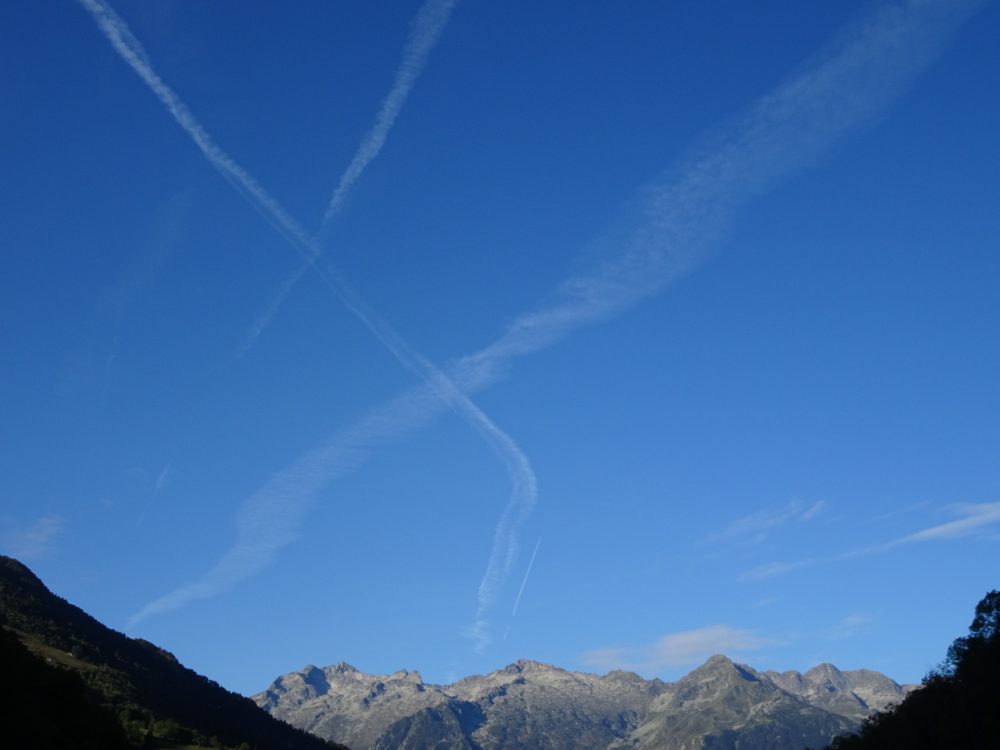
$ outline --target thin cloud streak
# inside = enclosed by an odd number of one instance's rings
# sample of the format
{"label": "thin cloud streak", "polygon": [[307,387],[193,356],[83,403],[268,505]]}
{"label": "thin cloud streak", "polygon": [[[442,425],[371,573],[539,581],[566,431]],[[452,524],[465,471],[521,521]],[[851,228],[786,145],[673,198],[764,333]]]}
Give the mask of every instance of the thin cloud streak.
{"label": "thin cloud streak", "polygon": [[534,563],[541,541],[541,536],[537,541],[528,564],[526,571],[514,602],[511,615],[512,618],[516,616],[519,604],[524,591]]}
{"label": "thin cloud streak", "polygon": [[918,543],[950,540],[967,537],[977,532],[989,530],[1000,524],[1000,502],[958,505],[953,508],[961,518],[945,523],[933,526],[881,544],[852,549],[830,556],[807,558],[794,561],[780,561],[768,563],[743,572],[739,575],[738,580],[745,581],[762,580],[775,577],[805,568],[886,553],[901,546]]}
{"label": "thin cloud streak", "polygon": [[48,556],[55,551],[57,540],[63,535],[66,525],[66,519],[58,515],[47,514],[38,518],[28,526],[6,533],[2,539],[3,545],[11,556],[24,560],[37,560]]}
{"label": "thin cloud streak", "polygon": [[365,135],[354,156],[340,179],[322,219],[321,235],[337,214],[351,189],[370,162],[376,158],[384,145],[389,132],[393,126],[415,83],[425,66],[430,53],[438,41],[458,0],[427,0],[420,9],[412,24],[412,29],[403,51],[403,59],[396,73],[392,87],[382,102],[373,126]]}
{"label": "thin cloud streak", "polygon": [[[603,238],[603,243],[620,251],[595,272],[570,278],[556,290],[551,301],[518,317],[495,342],[459,360],[447,371],[450,380],[461,393],[473,393],[504,377],[513,359],[539,351],[581,327],[620,312],[659,291],[695,266],[719,236],[735,210],[782,178],[808,167],[843,139],[877,117],[936,56],[982,2],[896,2],[867,17],[825,51],[806,70],[761,99],[712,149],[695,154],[670,175],[642,190],[614,232]],[[409,390],[278,473],[246,501],[239,514],[237,542],[218,565],[198,582],[140,609],[141,616],[173,610],[196,599],[219,594],[268,564],[281,547],[291,542],[308,507],[329,481],[361,465],[375,446],[412,432],[442,410],[429,383]],[[479,604],[489,598],[493,573],[511,559],[511,523],[529,504],[515,491],[498,527],[487,572],[480,586]],[[482,618],[477,617],[469,635],[485,638]],[[276,526],[255,525],[258,514],[279,519]],[[245,557],[242,568],[230,562]]]}
{"label": "thin cloud streak", "polygon": [[[496,529],[488,565],[477,594],[476,637],[479,649],[489,642],[484,615],[492,604],[497,587],[509,571],[517,552],[517,526],[533,509],[537,496],[537,481],[528,459],[513,440],[499,428],[440,370],[406,344],[394,330],[370,311],[339,271],[327,263],[320,263],[320,248],[316,240],[244,169],[219,147],[183,102],[152,68],[148,56],[122,19],[103,0],[78,0],[89,11],[112,46],[152,90],[213,166],[252,203],[303,257],[341,301],[402,364],[426,382],[435,395],[469,423],[483,438],[505,465],[512,485],[512,495]],[[287,522],[277,522],[272,533],[265,529],[258,532],[254,523],[245,540],[249,546],[237,544],[201,582],[178,590],[142,608],[130,621],[133,625],[150,614],[210,595],[239,576],[240,570],[251,576],[272,559],[276,551],[295,538]],[[427,24],[439,18],[438,34],[453,4],[447,4],[445,15],[421,15],[420,39],[432,43],[436,36],[426,37]],[[273,540],[261,543],[260,534],[273,533]],[[256,549],[260,559],[246,553]]]}
{"label": "thin cloud streak", "polygon": [[711,543],[725,542],[753,535],[759,536],[764,535],[767,531],[791,522],[806,522],[813,519],[824,511],[826,506],[823,501],[817,501],[805,508],[800,501],[793,501],[780,510],[764,510],[733,520],[722,529],[709,535],[706,540]]}
{"label": "thin cloud streak", "polygon": [[831,639],[840,640],[851,638],[865,631],[871,622],[871,618],[863,613],[852,613],[830,628],[824,631],[824,636]]}
{"label": "thin cloud streak", "polygon": [[956,510],[963,517],[953,521],[928,528],[917,532],[902,539],[899,543],[906,543],[939,540],[948,540],[966,536],[984,527],[1000,523],[1000,502],[979,504],[963,504],[956,506]]}
{"label": "thin cloud streak", "polygon": [[606,670],[621,669],[646,673],[653,673],[669,668],[686,666],[700,662],[713,655],[725,653],[731,655],[763,648],[775,644],[774,640],[758,636],[753,632],[724,625],[711,625],[695,629],[669,634],[648,645],[636,647],[612,647],[597,649],[585,653],[582,658],[586,664]]}
{"label": "thin cloud streak", "polygon": [[[363,138],[349,164],[341,176],[325,211],[316,239],[318,244],[317,253],[321,252],[323,240],[354,185],[367,167],[379,154],[417,79],[426,65],[429,56],[440,37],[459,0],[427,0],[420,9],[413,21],[411,31],[403,50],[401,63],[396,72],[392,86],[382,102],[373,124]],[[288,295],[311,266],[309,261],[294,270],[282,281],[271,300],[254,322],[243,344],[237,352],[238,357],[245,355],[252,347],[278,311]]]}

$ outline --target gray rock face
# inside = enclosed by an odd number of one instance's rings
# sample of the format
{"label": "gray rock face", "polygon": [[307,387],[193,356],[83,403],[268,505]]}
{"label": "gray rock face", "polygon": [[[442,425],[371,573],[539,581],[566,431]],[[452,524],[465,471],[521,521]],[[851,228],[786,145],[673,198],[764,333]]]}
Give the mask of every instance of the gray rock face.
{"label": "gray rock face", "polygon": [[832,665],[823,663],[802,674],[792,671],[781,673],[769,671],[764,673],[767,678],[784,690],[814,705],[860,722],[873,712],[881,711],[902,701],[909,690],[880,673],[865,669],[842,672]]}
{"label": "gray rock face", "polygon": [[342,743],[357,749],[373,747],[381,734],[396,721],[413,715],[424,709],[447,703],[451,697],[440,688],[424,684],[418,673],[402,671],[386,676],[366,675],[346,663],[320,669],[311,665],[276,679],[266,691],[253,697],[256,703],[273,716],[325,739],[335,736],[345,738]]}
{"label": "gray rock face", "polygon": [[857,727],[852,720],[812,705],[778,687],[765,676],[744,665],[739,665],[722,656],[714,656],[706,663],[675,683],[652,703],[644,721],[620,747],[657,748],[675,748],[679,750],[765,748],[776,750],[800,750],[805,747],[823,747],[832,737]]}
{"label": "gray rock face", "polygon": [[806,746],[821,747],[837,734],[854,729],[867,714],[901,700],[907,690],[880,673],[863,670],[844,672],[825,664],[806,672],[759,672],[716,655],[676,683],[646,680],[632,673],[615,671],[603,676],[572,672],[524,659],[488,675],[468,677],[448,686],[424,684],[418,673],[402,671],[387,676],[367,675],[344,663],[322,669],[312,666],[279,678],[253,700],[272,715],[326,739],[346,744],[356,750],[431,747],[443,750],[499,750],[505,748],[635,748],[639,750],[800,750]]}

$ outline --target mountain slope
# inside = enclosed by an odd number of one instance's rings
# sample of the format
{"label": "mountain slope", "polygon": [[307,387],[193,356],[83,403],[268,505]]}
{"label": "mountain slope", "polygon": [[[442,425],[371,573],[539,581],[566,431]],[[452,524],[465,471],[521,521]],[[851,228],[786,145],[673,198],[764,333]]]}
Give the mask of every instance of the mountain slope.
{"label": "mountain slope", "polygon": [[[719,655],[675,684],[643,679],[632,673],[616,671],[603,676],[572,672],[525,659],[497,671],[443,686],[423,683],[418,673],[402,671],[386,676],[368,675],[344,663],[323,669],[311,666],[278,678],[267,690],[253,697],[259,706],[301,728],[362,750],[366,748],[426,747],[489,750],[504,748],[726,748],[788,750],[825,745],[836,735],[856,728],[867,713],[858,702],[879,706],[894,702],[904,689],[875,672],[842,673],[824,665],[807,673],[759,673]],[[827,685],[830,668],[841,677]]]}
{"label": "mountain slope", "polygon": [[0,627],[0,662],[3,666],[3,678],[0,682],[0,722],[5,746],[22,749],[37,748],[60,748],[64,750],[125,750],[128,746],[124,732],[112,712],[100,704],[77,674],[51,665],[28,650],[13,632]]}
{"label": "mountain slope", "polygon": [[436,707],[447,702],[449,698],[439,687],[424,684],[418,673],[402,671],[386,676],[367,675],[347,664],[342,663],[323,669],[310,665],[300,671],[280,677],[263,693],[253,697],[254,701],[273,716],[320,737],[336,740],[354,748],[371,747],[382,732],[395,722],[415,714],[423,709]]}
{"label": "mountain slope", "polygon": [[767,678],[786,691],[803,699],[812,704],[861,722],[874,711],[881,711],[904,700],[908,690],[881,674],[870,670],[839,671],[834,665],[824,663],[802,674],[793,671],[781,673],[770,671],[764,673]]}
{"label": "mountain slope", "polygon": [[330,744],[274,719],[248,699],[227,690],[181,665],[172,654],[145,641],[132,639],[105,626],[80,609],[51,593],[29,569],[12,558],[0,556],[0,623],[44,660],[79,675],[93,700],[113,710],[133,744],[139,745],[149,736],[170,742],[209,744],[214,740],[231,747],[245,742],[254,746],[310,750],[330,749]]}
{"label": "mountain slope", "polygon": [[755,748],[774,750],[793,750],[826,744],[833,737],[856,727],[856,723],[845,717],[813,705],[781,689],[764,676],[743,665],[737,665],[725,657],[717,655],[670,687],[665,693],[654,701],[645,720],[629,738],[628,746],[644,748],[673,748],[677,750]]}

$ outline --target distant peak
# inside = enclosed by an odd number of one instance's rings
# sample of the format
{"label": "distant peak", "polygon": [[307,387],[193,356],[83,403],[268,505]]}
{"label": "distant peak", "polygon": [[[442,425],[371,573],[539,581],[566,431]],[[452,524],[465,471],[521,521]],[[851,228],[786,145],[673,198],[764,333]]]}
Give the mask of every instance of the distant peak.
{"label": "distant peak", "polygon": [[714,654],[705,663],[705,665],[732,665],[735,663],[729,658],[722,654]]}
{"label": "distant peak", "polygon": [[606,677],[612,679],[619,681],[636,682],[646,682],[642,677],[635,672],[618,669],[607,673]]}
{"label": "distant peak", "polygon": [[702,665],[696,668],[691,674],[707,672],[713,672],[721,670],[734,668],[736,665],[731,659],[722,654],[715,654],[707,659]]}
{"label": "distant peak", "polygon": [[327,668],[327,671],[340,674],[351,673],[358,673],[359,670],[346,662],[341,661],[334,665]]}
{"label": "distant peak", "polygon": [[749,667],[735,662],[721,653],[712,656],[701,665],[684,678],[702,679],[706,677],[724,674],[737,674],[742,678],[749,681],[758,681],[759,677],[756,672]]}
{"label": "distant peak", "polygon": [[502,671],[512,674],[517,674],[525,671],[546,670],[550,671],[558,668],[547,664],[528,659],[519,659],[513,663],[506,666]]}
{"label": "distant peak", "polygon": [[422,677],[418,671],[411,671],[404,669],[402,669],[388,676],[391,678],[405,680],[421,684],[423,683]]}
{"label": "distant peak", "polygon": [[839,673],[840,671],[836,666],[828,662],[824,662],[817,665],[808,671],[813,672],[821,672],[819,671]]}
{"label": "distant peak", "polygon": [[812,668],[805,673],[805,677],[814,679],[819,678],[842,678],[844,673],[831,663],[824,662]]}

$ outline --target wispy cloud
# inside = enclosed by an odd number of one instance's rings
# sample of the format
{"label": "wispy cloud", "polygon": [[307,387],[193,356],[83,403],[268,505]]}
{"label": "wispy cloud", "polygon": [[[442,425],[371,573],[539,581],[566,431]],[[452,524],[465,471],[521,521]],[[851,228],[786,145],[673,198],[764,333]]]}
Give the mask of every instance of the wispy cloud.
{"label": "wispy cloud", "polygon": [[795,499],[782,508],[762,510],[733,520],[722,529],[709,535],[706,541],[714,543],[724,542],[747,537],[759,539],[769,531],[777,527],[793,522],[803,522],[812,520],[825,510],[826,504],[822,501],[817,501],[807,506]]}
{"label": "wispy cloud", "polygon": [[159,495],[166,487],[168,485],[173,474],[173,469],[172,462],[168,462],[160,471],[154,484],[153,491],[154,496]]}
{"label": "wispy cloud", "polygon": [[739,580],[750,581],[772,578],[805,568],[852,559],[882,554],[905,545],[928,542],[952,540],[979,534],[989,535],[995,532],[1000,524],[1000,502],[976,504],[959,504],[950,507],[951,511],[958,516],[955,520],[929,527],[880,544],[850,549],[834,555],[805,558],[792,561],[776,561],[755,567],[740,574]]}
{"label": "wispy cloud", "polygon": [[960,517],[955,520],[921,530],[901,539],[899,543],[921,542],[939,540],[948,540],[967,536],[983,529],[1000,523],[1000,502],[977,504],[962,504],[954,506],[954,510]]}
{"label": "wispy cloud", "polygon": [[10,555],[21,560],[38,560],[51,554],[55,549],[56,542],[64,533],[66,522],[64,518],[56,515],[47,514],[40,517],[25,527],[16,528],[6,533],[3,538],[4,546]]}
{"label": "wispy cloud", "polygon": [[[351,190],[369,164],[378,156],[410,93],[459,0],[426,0],[413,20],[409,36],[404,46],[401,61],[388,94],[383,99],[373,124],[364,136],[350,162],[340,177],[324,214],[316,239],[320,245],[329,228],[349,195]],[[269,302],[254,321],[237,355],[242,356],[248,352],[279,310],[285,299],[312,264],[307,261],[289,274],[280,284]]]}
{"label": "wispy cloud", "polygon": [[[616,314],[659,291],[695,266],[720,236],[737,209],[781,180],[813,164],[844,138],[877,118],[933,59],[982,3],[977,1],[927,0],[888,4],[862,20],[814,59],[810,67],[764,97],[717,140],[714,148],[700,150],[665,177],[644,188],[601,242],[612,258],[591,273],[574,276],[558,287],[548,302],[516,318],[497,341],[456,361],[447,374],[459,394],[474,392],[504,377],[513,359],[539,351],[581,327]],[[376,445],[412,432],[441,409],[434,383],[428,381],[374,411],[357,425],[343,431],[278,473],[245,502],[238,516],[237,542],[201,580],[143,607],[137,618],[174,609],[198,598],[219,594],[268,564],[281,548],[296,538],[302,518],[318,494],[330,481],[359,466]],[[533,475],[523,472],[496,531],[491,559],[478,592],[479,609],[495,595],[500,571],[508,570],[516,545],[516,523],[532,506]],[[483,636],[485,618],[476,615],[472,636]],[[510,454],[509,465],[517,467],[516,455]]]}
{"label": "wispy cloud", "polygon": [[750,631],[723,625],[710,625],[701,628],[664,635],[652,644],[636,647],[610,647],[593,650],[584,654],[582,658],[588,665],[605,670],[620,669],[649,673],[669,668],[686,666],[698,663],[715,654],[737,655],[767,647],[776,643],[773,639],[761,637]]}
{"label": "wispy cloud", "polygon": [[[409,346],[387,323],[373,313],[336,268],[320,261],[321,248],[316,240],[240,165],[220,148],[175,92],[154,72],[148,55],[120,17],[104,0],[77,0],[89,11],[111,45],[155,94],[215,168],[275,227],[325,282],[352,314],[408,369],[424,380],[433,395],[468,422],[486,441],[507,468],[513,492],[497,526],[486,571],[479,587],[474,636],[480,649],[489,642],[486,614],[504,577],[508,574],[517,553],[517,527],[533,509],[537,496],[537,482],[530,462],[511,437],[504,432],[443,372]],[[237,544],[200,583],[185,587],[144,607],[132,619],[133,624],[152,613],[165,611],[197,598],[204,598],[230,586],[232,581],[251,575],[272,559],[276,551],[294,538],[288,523],[278,523],[270,539],[260,542],[261,532],[251,533],[249,546]],[[400,80],[411,82],[418,71],[410,64],[424,59],[454,4],[431,1],[419,15],[412,58],[403,62],[406,72]],[[397,91],[394,98],[397,114],[408,88]],[[392,120],[383,126],[382,140]],[[248,526],[257,528],[252,518]]]}
{"label": "wispy cloud", "polygon": [[825,631],[824,635],[828,638],[838,640],[851,638],[865,631],[870,623],[872,619],[863,613],[852,613],[844,618],[833,626]]}
{"label": "wispy cloud", "polygon": [[504,335],[486,348],[458,362],[469,379],[497,377],[494,372],[511,358],[537,352],[579,328],[615,314],[658,292],[698,264],[724,232],[736,210],[784,179],[811,166],[847,137],[879,117],[938,54],[965,21],[983,5],[982,0],[887,3],[886,7],[866,16],[815,57],[811,66],[761,99],[740,119],[660,179],[645,187],[623,210],[613,229],[594,243],[594,251],[605,250],[612,258],[592,273],[571,277],[555,291],[550,302],[515,319]]}
{"label": "wispy cloud", "polygon": [[150,491],[135,522],[136,527],[141,527],[159,495],[166,489],[170,482],[174,472],[172,462],[167,462],[157,475]]}

